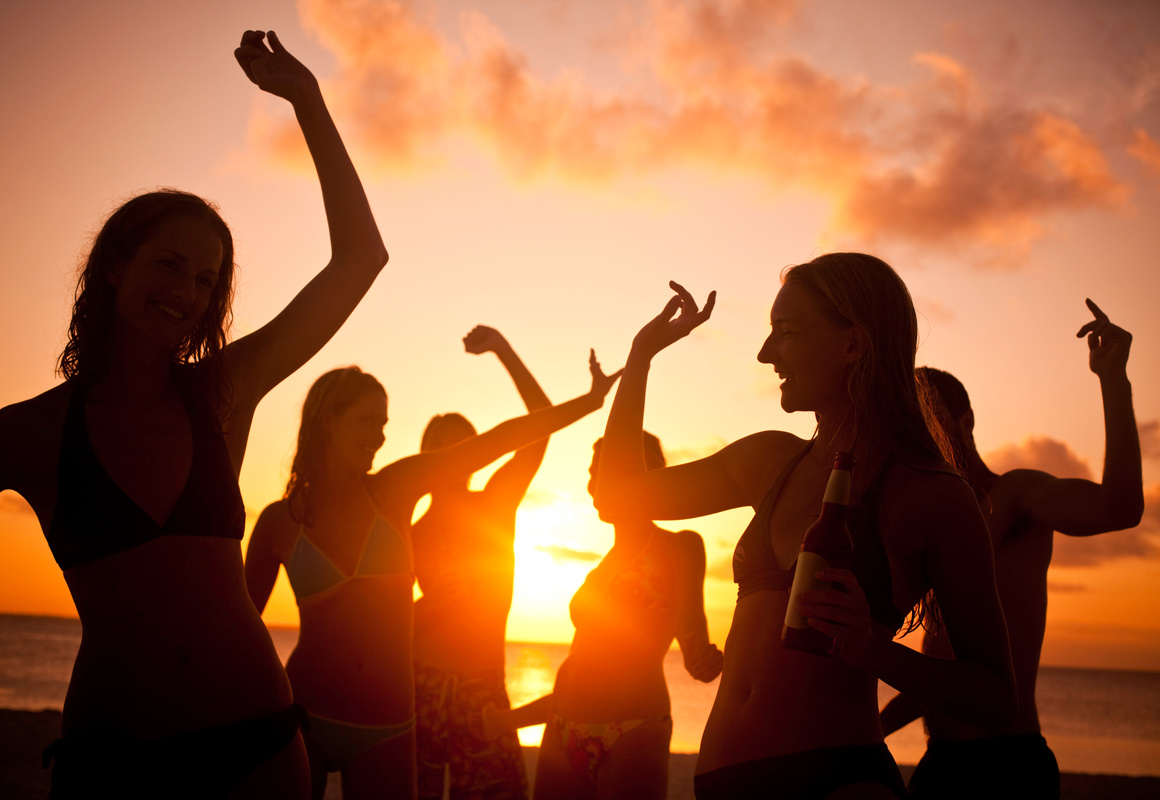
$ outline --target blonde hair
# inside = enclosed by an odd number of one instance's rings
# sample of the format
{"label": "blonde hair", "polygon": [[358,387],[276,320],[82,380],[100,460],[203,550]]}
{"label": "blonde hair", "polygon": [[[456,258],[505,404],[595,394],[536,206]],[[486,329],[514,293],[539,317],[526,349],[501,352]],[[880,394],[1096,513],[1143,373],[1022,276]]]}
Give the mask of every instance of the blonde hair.
{"label": "blonde hair", "polygon": [[782,282],[806,288],[818,301],[821,313],[837,326],[858,328],[866,340],[866,352],[850,371],[847,380],[848,393],[853,403],[855,432],[873,436],[870,426],[883,426],[897,446],[913,455],[940,458],[953,463],[953,454],[939,426],[926,393],[920,393],[916,382],[914,362],[918,339],[917,317],[911,297],[903,281],[888,264],[875,256],[859,253],[829,253],[805,263],[788,267],[782,274]]}
{"label": "blonde hair", "polygon": [[317,479],[325,443],[324,422],[332,415],[340,413],[350,407],[359,399],[370,392],[386,396],[386,391],[376,378],[355,366],[333,369],[319,377],[310,388],[303,404],[296,449],[283,499],[288,500],[290,515],[296,521],[309,521],[311,483]]}

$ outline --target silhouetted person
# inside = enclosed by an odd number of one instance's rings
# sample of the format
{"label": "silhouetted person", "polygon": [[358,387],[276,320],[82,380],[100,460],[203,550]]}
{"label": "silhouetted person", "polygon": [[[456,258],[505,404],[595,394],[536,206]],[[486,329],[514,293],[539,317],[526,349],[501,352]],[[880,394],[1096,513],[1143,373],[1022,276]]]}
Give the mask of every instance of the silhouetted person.
{"label": "silhouetted person", "polygon": [[[608,421],[595,505],[611,518],[687,519],[745,505],[757,510],[734,552],[738,600],[726,646],[722,678],[700,747],[694,787],[698,798],[902,797],[902,778],[884,742],[877,707],[877,679],[920,695],[924,703],[992,729],[1007,724],[1015,710],[1015,688],[986,527],[969,486],[943,461],[915,385],[916,314],[904,283],[885,262],[864,254],[835,252],[787,269],[771,313],[772,331],[757,357],[781,376],[781,408],[814,413],[818,429],[809,442],[779,430],[750,435],[701,460],[660,470],[646,470],[640,443],[646,383],[651,358],[709,318],[713,295],[702,312],[688,292],[672,283],[677,295],[636,335]],[[834,641],[832,658],[789,650],[779,641],[797,556],[805,529],[817,518],[836,450],[855,453],[849,528],[854,541],[853,570],[821,569],[816,576],[836,586],[801,594],[796,611]],[[945,620],[961,646],[958,660],[931,659],[891,640],[909,611],[933,588],[938,592]]]}
{"label": "silhouetted person", "polygon": [[17,490],[35,510],[76,606],[84,630],[63,710],[62,738],[45,753],[53,761],[52,798],[306,797],[308,782],[306,754],[297,728],[301,716],[275,649],[246,592],[240,546],[246,516],[237,481],[255,408],[262,397],[327,342],[370,286],[388,258],[363,191],[311,73],[282,47],[273,32],[246,31],[235,54],[244,72],[261,89],[291,101],[316,165],[330,229],[331,261],[272,322],[234,343],[225,342],[234,282],[233,238],[214,207],[194,195],[169,190],[139,195],[114,211],[94,240],[79,280],[68,342],[59,362],[64,384],[0,411],[0,488]]}
{"label": "silhouetted person", "polygon": [[[504,679],[506,623],[512,600],[515,564],[514,545],[516,512],[544,458],[547,438],[521,448],[489,478],[483,491],[469,491],[469,476],[461,476],[432,490],[430,508],[413,527],[416,577],[423,595],[415,604],[414,646],[419,797],[438,800],[444,796],[446,771],[452,800],[514,799],[527,797],[525,765],[518,738],[513,732],[489,742],[481,736],[481,709],[489,703],[509,708]],[[468,353],[493,352],[510,375],[528,411],[551,406],[550,401],[504,337],[491,327],[477,326],[463,340]],[[422,435],[422,452],[445,448],[477,435],[473,425],[458,413],[434,416]]]}
{"label": "silhouetted person", "polygon": [[[936,393],[940,424],[954,445],[985,515],[994,545],[998,587],[1008,627],[1019,695],[1019,710],[1013,721],[998,731],[986,731],[934,711],[925,712],[929,748],[911,779],[909,790],[913,798],[1059,798],[1060,784],[1058,765],[1040,732],[1035,691],[1047,610],[1047,573],[1052,555],[1054,531],[1078,537],[1137,526],[1143,511],[1141,456],[1126,367],[1132,335],[1113,324],[1091,300],[1086,301],[1096,319],[1082,326],[1078,336],[1088,335],[1090,369],[1099,377],[1104,405],[1106,453],[1102,482],[1058,478],[1037,469],[1016,469],[997,476],[981,459],[974,441],[974,416],[965,387],[949,373],[923,366],[916,371]],[[883,727],[888,735],[924,713],[922,705],[901,694],[882,710]],[[951,637],[939,626],[925,633],[923,651],[942,658],[952,658]]]}
{"label": "silhouetted person", "polygon": [[263,609],[283,564],[300,608],[300,638],[286,666],[296,700],[306,707],[310,723],[306,734],[315,798],[323,797],[328,772],[341,771],[344,797],[416,797],[415,693],[412,656],[413,582],[411,520],[416,502],[436,488],[462,480],[505,454],[539,440],[599,408],[618,375],[604,376],[594,355],[590,355],[591,391],[575,399],[504,423],[454,446],[406,457],[369,474],[374,456],[384,441],[388,397],[376,379],[353,366],[328,372],[315,381],[304,403],[297,447],[284,499],[267,506],[256,523],[247,552],[245,575],[254,606]]}
{"label": "silhouetted person", "polygon": [[[614,544],[573,597],[569,609],[575,632],[569,653],[558,672],[553,693],[513,711],[487,710],[484,729],[509,730],[547,722],[536,765],[535,796],[547,800],[569,798],[663,800],[667,795],[669,748],[672,730],[671,704],[662,666],[674,637],[680,646],[686,669],[695,679],[708,682],[720,675],[722,655],[709,639],[703,604],[705,553],[702,538],[693,531],[670,532],[646,520],[603,517],[614,526]],[[658,438],[645,432],[644,451],[648,469],[663,468],[666,462]],[[601,441],[595,442],[588,489],[592,493],[599,469]]]}

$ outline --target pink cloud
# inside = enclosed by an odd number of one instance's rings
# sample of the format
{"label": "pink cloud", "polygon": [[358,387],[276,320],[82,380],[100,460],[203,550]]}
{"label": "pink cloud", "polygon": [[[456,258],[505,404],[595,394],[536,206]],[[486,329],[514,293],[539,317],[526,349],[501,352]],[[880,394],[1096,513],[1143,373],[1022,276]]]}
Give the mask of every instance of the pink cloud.
{"label": "pink cloud", "polygon": [[[963,65],[940,53],[917,53],[914,83],[906,86],[875,86],[863,77],[832,75],[803,55],[771,49],[770,34],[793,20],[798,3],[791,0],[655,0],[611,40],[630,71],[616,90],[598,89],[576,70],[550,79],[534,73],[526,56],[479,10],[460,14],[456,37],[443,33],[410,2],[371,0],[305,0],[303,17],[339,58],[340,70],[332,88],[340,112],[380,169],[422,169],[439,160],[453,138],[466,137],[492,153],[516,180],[558,180],[597,184],[678,166],[749,174],[779,189],[805,188],[832,199],[834,232],[871,241],[890,238],[928,245],[1021,254],[1058,213],[1123,204],[1128,190],[1114,178],[1095,139],[1070,119],[1049,111],[994,99]],[[299,137],[263,129],[284,156],[306,164]]]}
{"label": "pink cloud", "polygon": [[1028,436],[1018,444],[1008,444],[984,455],[984,460],[994,472],[1001,474],[1014,469],[1035,469],[1044,471],[1061,478],[1076,478],[1092,480],[1092,473],[1087,462],[1072,451],[1067,444],[1047,437]]}
{"label": "pink cloud", "polygon": [[1138,160],[1153,174],[1160,176],[1160,143],[1149,136],[1147,132],[1142,129],[1135,129],[1130,142],[1127,148],[1127,152]]}
{"label": "pink cloud", "polygon": [[1142,456],[1146,458],[1160,458],[1160,420],[1149,420],[1151,421],[1141,422],[1138,426]]}

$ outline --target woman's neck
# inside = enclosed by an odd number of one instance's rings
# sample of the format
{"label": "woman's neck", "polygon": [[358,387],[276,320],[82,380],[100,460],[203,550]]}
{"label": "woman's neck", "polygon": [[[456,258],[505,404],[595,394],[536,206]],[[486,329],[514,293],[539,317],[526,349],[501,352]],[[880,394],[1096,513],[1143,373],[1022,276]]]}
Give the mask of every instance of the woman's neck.
{"label": "woman's neck", "polygon": [[630,548],[643,544],[658,528],[652,521],[617,522],[613,524],[614,534],[614,546],[618,545]]}

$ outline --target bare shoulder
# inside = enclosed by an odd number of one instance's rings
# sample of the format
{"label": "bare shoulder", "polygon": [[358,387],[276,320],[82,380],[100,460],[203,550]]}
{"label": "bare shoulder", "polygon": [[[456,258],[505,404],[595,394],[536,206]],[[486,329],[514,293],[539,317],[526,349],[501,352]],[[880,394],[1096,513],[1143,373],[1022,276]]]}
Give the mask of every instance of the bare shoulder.
{"label": "bare shoulder", "polygon": [[62,383],[32,398],[0,408],[0,429],[8,436],[15,426],[30,428],[34,431],[52,423],[59,428],[62,423],[73,387],[66,383]]}
{"label": "bare shoulder", "polygon": [[252,532],[247,552],[265,551],[274,555],[281,561],[285,561],[292,546],[299,527],[299,522],[295,521],[290,512],[290,504],[288,500],[282,499],[269,504],[261,512]]}
{"label": "bare shoulder", "polygon": [[670,533],[667,537],[669,548],[677,558],[690,559],[703,561],[705,557],[705,547],[703,537],[696,531],[686,529]]}
{"label": "bare shoulder", "polygon": [[1001,496],[1005,498],[1018,499],[1045,486],[1058,480],[1056,476],[1040,470],[1020,468],[1011,470],[997,477],[991,486],[988,493],[993,496]]}
{"label": "bare shoulder", "polygon": [[735,482],[750,496],[752,505],[757,505],[779,472],[807,445],[807,441],[785,431],[764,431],[747,436],[728,445],[710,458],[720,458],[725,464]]}
{"label": "bare shoulder", "polygon": [[986,529],[974,492],[966,480],[940,459],[896,461],[885,478],[881,506],[882,521],[897,545],[916,550],[923,549],[931,536],[944,540],[949,530],[975,529],[985,535]]}
{"label": "bare shoulder", "polygon": [[288,499],[280,499],[267,505],[260,514],[259,521],[263,521],[268,525],[274,525],[285,526],[293,523],[293,518],[290,512],[290,503]]}
{"label": "bare shoulder", "polygon": [[37,396],[0,409],[0,483],[0,489],[13,489],[19,492],[36,507],[37,496],[47,491],[54,494],[56,466],[58,461],[65,417],[72,386],[61,384]]}

